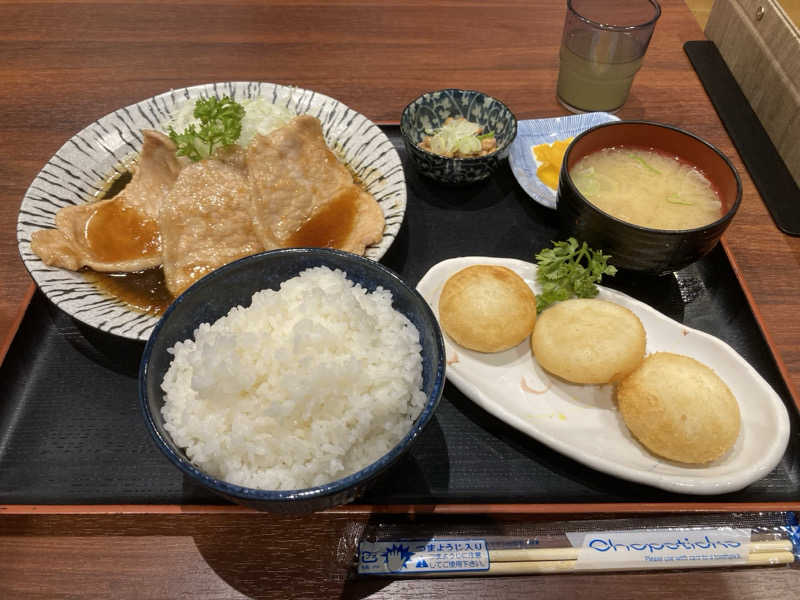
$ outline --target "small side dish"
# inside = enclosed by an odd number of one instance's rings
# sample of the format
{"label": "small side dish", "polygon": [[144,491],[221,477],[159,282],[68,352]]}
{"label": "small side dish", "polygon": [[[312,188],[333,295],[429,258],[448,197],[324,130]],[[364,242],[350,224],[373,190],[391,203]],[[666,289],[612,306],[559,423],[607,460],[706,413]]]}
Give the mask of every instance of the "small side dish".
{"label": "small side dish", "polygon": [[551,174],[555,174],[556,182],[549,181],[546,183],[539,175],[540,168],[544,166],[542,160],[537,158],[533,149],[538,146],[549,146],[555,142],[572,138],[589,128],[601,123],[620,120],[610,113],[597,112],[574,115],[539,119],[520,120],[518,134],[511,146],[509,154],[509,163],[513,175],[521,187],[536,203],[551,209],[556,209],[556,192],[558,175],[562,160],[557,158],[558,166],[553,165]]}
{"label": "small side dish", "polygon": [[400,118],[400,129],[406,151],[416,168],[422,175],[441,183],[453,185],[471,184],[487,179],[506,158],[511,144],[516,137],[517,129],[516,117],[504,103],[480,91],[457,89],[444,89],[425,93],[410,102],[404,109]]}

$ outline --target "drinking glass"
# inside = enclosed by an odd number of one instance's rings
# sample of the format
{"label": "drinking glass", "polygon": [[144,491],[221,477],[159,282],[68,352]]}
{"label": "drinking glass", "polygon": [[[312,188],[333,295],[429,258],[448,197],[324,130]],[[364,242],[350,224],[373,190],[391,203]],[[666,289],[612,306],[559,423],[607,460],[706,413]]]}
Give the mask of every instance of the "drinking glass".
{"label": "drinking glass", "polygon": [[576,113],[594,111],[616,112],[626,101],[634,76],[639,69],[661,11],[659,4],[654,0],[567,0],[567,11],[560,50],[560,64],[557,88],[557,99],[569,110]]}

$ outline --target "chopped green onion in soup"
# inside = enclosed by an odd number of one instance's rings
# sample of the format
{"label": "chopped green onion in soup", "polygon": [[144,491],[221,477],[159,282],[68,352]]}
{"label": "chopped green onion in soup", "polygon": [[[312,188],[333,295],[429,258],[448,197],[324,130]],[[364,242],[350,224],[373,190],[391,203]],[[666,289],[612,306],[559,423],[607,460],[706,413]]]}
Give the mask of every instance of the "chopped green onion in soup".
{"label": "chopped green onion in soup", "polygon": [[612,216],[637,225],[658,229],[689,229],[703,226],[718,220],[722,215],[722,204],[711,183],[699,169],[676,156],[670,156],[651,149],[613,147],[600,149],[583,157],[570,169],[570,175],[576,187],[589,202]]}

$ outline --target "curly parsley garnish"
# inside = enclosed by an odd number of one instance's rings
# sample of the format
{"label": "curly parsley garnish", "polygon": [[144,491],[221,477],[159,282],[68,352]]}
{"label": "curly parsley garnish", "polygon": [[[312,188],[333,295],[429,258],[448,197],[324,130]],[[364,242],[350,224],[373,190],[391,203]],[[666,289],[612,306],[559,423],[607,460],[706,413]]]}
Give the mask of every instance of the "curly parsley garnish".
{"label": "curly parsley garnish", "polygon": [[173,127],[169,127],[169,136],[178,148],[176,154],[180,156],[186,156],[193,161],[198,161],[205,157],[209,156],[215,147],[236,143],[240,136],[245,108],[226,95],[221,99],[214,97],[203,99],[198,99],[195,104],[193,115],[200,121],[199,128],[194,124],[190,125],[181,133],[176,132]]}
{"label": "curly parsley garnish", "polygon": [[553,248],[545,249],[536,254],[538,266],[537,278],[542,290],[537,296],[537,311],[540,312],[552,304],[575,296],[581,298],[593,298],[599,293],[595,284],[600,282],[603,275],[614,276],[618,270],[607,262],[612,256],[590,249],[585,241],[581,246],[575,238],[570,238],[566,241],[554,242]]}

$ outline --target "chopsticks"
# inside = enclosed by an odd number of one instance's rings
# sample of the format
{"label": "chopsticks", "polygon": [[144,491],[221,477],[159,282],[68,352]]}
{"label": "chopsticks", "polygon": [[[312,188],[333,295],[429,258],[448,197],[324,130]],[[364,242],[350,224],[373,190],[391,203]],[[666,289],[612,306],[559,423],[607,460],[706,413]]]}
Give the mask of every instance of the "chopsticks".
{"label": "chopsticks", "polygon": [[[577,566],[579,549],[574,547],[551,548],[507,549],[489,551],[490,564],[488,574],[501,575],[562,573],[578,571]],[[714,564],[699,562],[695,565],[681,564],[679,568],[695,567],[700,568],[723,566],[763,566],[789,564],[795,561],[791,540],[752,541],[748,547],[747,564],[728,564],[722,563]],[[611,562],[606,566],[601,564],[590,568],[581,568],[580,571],[594,571],[615,570],[620,568]],[[458,575],[486,575],[487,571],[462,572]]]}
{"label": "chopsticks", "polygon": [[[560,547],[556,548],[541,548],[507,549],[489,550],[489,555],[491,562],[525,562],[558,561],[576,560],[578,558],[579,548],[573,547]],[[784,551],[792,553],[792,544],[790,540],[767,540],[750,542],[748,549],[750,554],[765,554]]]}
{"label": "chopsticks", "polygon": [[372,539],[363,539],[359,544],[356,573],[368,576],[454,577],[465,576],[500,576],[605,572],[730,568],[786,565],[790,568],[800,567],[800,527],[794,513],[763,513],[690,518],[682,516],[648,517],[645,528],[641,519],[605,519],[588,524],[576,521],[533,523],[507,533],[438,536],[429,530],[420,536],[417,527],[404,525],[391,531],[368,532]]}

